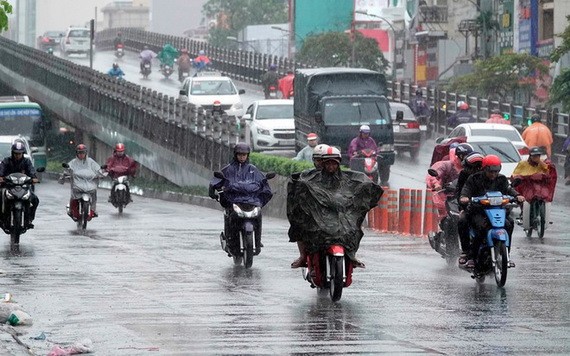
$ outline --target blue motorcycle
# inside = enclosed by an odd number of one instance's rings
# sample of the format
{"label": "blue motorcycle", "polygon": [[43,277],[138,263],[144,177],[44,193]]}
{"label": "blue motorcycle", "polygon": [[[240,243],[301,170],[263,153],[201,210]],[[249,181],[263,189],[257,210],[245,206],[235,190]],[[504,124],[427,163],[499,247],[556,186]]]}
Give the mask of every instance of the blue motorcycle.
{"label": "blue motorcycle", "polygon": [[[508,208],[516,206],[516,198],[508,195],[504,195],[500,192],[493,191],[479,197],[473,197],[470,204],[474,208],[479,208],[484,210],[489,224],[490,225],[485,238],[479,250],[477,258],[477,263],[472,276],[478,283],[483,283],[487,274],[494,274],[496,283],[499,287],[503,287],[506,282],[510,259],[509,255],[510,237],[505,227]],[[472,241],[475,237],[475,232],[472,228],[470,231]]]}

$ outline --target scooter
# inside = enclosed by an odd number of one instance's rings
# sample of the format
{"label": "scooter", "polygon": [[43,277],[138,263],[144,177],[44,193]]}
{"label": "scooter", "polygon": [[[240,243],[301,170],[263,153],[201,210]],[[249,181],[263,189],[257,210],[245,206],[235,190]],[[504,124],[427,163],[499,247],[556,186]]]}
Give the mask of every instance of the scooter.
{"label": "scooter", "polygon": [[120,176],[113,179],[113,182],[110,195],[110,201],[114,207],[118,209],[119,214],[122,214],[125,207],[131,202],[129,185],[128,176]]}
{"label": "scooter", "polygon": [[144,62],[143,65],[142,70],[142,74],[144,79],[148,79],[149,76],[151,72],[151,63],[149,62]]}
{"label": "scooter", "polygon": [[351,170],[362,172],[366,174],[373,182],[378,183],[378,174],[377,154],[375,150],[369,149],[364,149],[357,152],[357,154],[350,158],[349,166]]}
{"label": "scooter", "polygon": [[[232,257],[235,265],[239,265],[244,264],[245,268],[251,268],[253,263],[253,256],[258,255],[261,251],[261,232],[262,222],[261,207],[249,204],[241,203],[233,203],[230,209],[225,209],[224,216],[225,226],[230,225],[228,231],[220,233],[220,241],[221,247],[228,255],[228,257]],[[214,172],[214,176],[219,179],[226,180],[222,172]],[[223,198],[223,189],[217,190],[219,202]],[[276,173],[266,173],[266,179],[271,179],[275,177]],[[233,236],[226,236],[231,234]]]}
{"label": "scooter", "polygon": [[[27,231],[27,223],[29,219],[31,204],[30,200],[33,186],[32,178],[22,173],[14,173],[7,175],[4,179],[4,188],[2,191],[2,227],[5,233],[10,234],[10,245],[18,245],[20,241],[20,235]],[[35,171],[43,172],[46,168],[40,167]]]}
{"label": "scooter", "polygon": [[278,97],[277,92],[277,88],[274,86],[270,86],[269,89],[269,99],[277,99]]}
{"label": "scooter", "polygon": [[310,283],[311,288],[317,288],[323,290],[328,290],[331,300],[335,302],[341,299],[343,288],[349,287],[352,282],[352,274],[354,267],[352,260],[345,254],[345,250],[343,246],[336,244],[332,244],[319,251],[307,256],[307,268],[302,268],[303,278]]}
{"label": "scooter", "polygon": [[[458,202],[455,195],[456,187],[456,180],[444,186],[442,190],[433,193],[436,194],[445,194],[445,203],[447,214],[441,223],[441,231],[437,233],[431,232],[428,235],[428,239],[430,246],[444,258],[449,265],[454,264],[460,254],[459,237],[457,227],[460,211]],[[428,174],[434,177],[438,177],[438,173],[432,168],[428,169]]]}
{"label": "scooter", "polygon": [[123,44],[119,44],[116,46],[115,55],[118,58],[122,58],[124,55],[124,48]]}
{"label": "scooter", "polygon": [[[508,208],[517,206],[515,197],[507,195],[503,195],[501,192],[491,191],[480,197],[473,197],[470,203],[473,208],[478,208],[483,209],[490,225],[484,240],[480,247],[475,268],[472,272],[472,278],[479,283],[483,283],[485,279],[486,275],[494,274],[495,279],[497,286],[503,287],[506,282],[510,258],[509,254],[510,238],[505,227],[507,212]],[[475,239],[476,235],[474,230],[470,229],[471,240]],[[469,269],[462,267],[464,269],[471,272]]]}
{"label": "scooter", "polygon": [[174,71],[175,70],[171,67],[173,66],[167,65],[166,64],[161,66],[161,72],[167,80],[170,76]]}

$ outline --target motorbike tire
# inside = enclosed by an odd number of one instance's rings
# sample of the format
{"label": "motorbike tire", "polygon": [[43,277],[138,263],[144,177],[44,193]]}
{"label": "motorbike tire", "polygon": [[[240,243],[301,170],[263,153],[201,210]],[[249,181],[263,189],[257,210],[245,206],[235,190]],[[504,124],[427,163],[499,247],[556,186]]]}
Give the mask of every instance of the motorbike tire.
{"label": "motorbike tire", "polygon": [[508,266],[507,251],[507,247],[503,241],[496,241],[494,246],[495,254],[495,266],[494,271],[495,279],[497,286],[502,287],[506,284]]}
{"label": "motorbike tire", "polygon": [[344,256],[329,256],[328,261],[329,259],[331,279],[330,283],[329,292],[332,301],[335,302],[341,299],[343,289],[344,285],[343,276],[343,272]]}
{"label": "motorbike tire", "polygon": [[84,231],[86,230],[88,219],[90,212],[90,204],[82,200],[80,205],[81,207],[80,225],[80,229]]}
{"label": "motorbike tire", "polygon": [[17,209],[13,211],[13,218],[12,229],[10,235],[11,241],[10,239],[11,245],[18,244],[19,244],[20,240],[20,233],[21,235],[23,221],[22,220],[22,210]]}
{"label": "motorbike tire", "polygon": [[419,155],[420,150],[419,146],[418,148],[412,148],[410,151],[410,156],[412,160],[417,160]]}
{"label": "motorbike tire", "polygon": [[245,235],[242,231],[243,242],[244,248],[243,254],[244,264],[245,268],[251,268],[253,263],[254,250],[253,245],[253,232],[246,232]]}
{"label": "motorbike tire", "polygon": [[454,265],[459,257],[459,239],[457,229],[457,221],[449,221],[446,225],[446,230],[444,234],[445,238],[445,258],[448,265]]}
{"label": "motorbike tire", "polygon": [[544,236],[546,225],[545,227],[546,212],[545,201],[541,201],[537,203],[537,209],[535,209],[535,213],[537,216],[537,223],[536,228],[538,236],[541,240]]}

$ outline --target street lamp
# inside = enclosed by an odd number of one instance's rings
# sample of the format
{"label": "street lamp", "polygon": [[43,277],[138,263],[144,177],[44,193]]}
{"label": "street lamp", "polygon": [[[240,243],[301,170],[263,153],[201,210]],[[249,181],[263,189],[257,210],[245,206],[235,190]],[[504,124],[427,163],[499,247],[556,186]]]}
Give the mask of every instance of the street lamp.
{"label": "street lamp", "polygon": [[[271,29],[279,30],[280,31],[287,34],[288,36],[288,57],[291,58],[293,53],[292,48],[293,47],[290,43],[295,42],[295,38],[297,38],[300,40],[301,44],[304,40],[303,38],[294,32],[280,27],[278,26],[271,26]],[[294,37],[293,42],[291,39],[291,35],[295,36]],[[296,50],[296,45],[295,48]]]}
{"label": "street lamp", "polygon": [[241,41],[236,38],[237,37],[231,36],[227,36],[226,39],[232,41],[236,42],[239,46],[240,45],[240,50],[244,50],[243,49],[241,45],[244,44],[248,46],[252,49],[254,53],[258,52],[257,48],[256,48],[248,42],[252,42],[250,41]]}
{"label": "street lamp", "polygon": [[377,15],[371,14],[366,11],[364,11],[356,10],[355,13],[365,15],[371,17],[377,18],[385,22],[390,28],[392,32],[392,40],[393,44],[392,49],[392,76],[394,80],[396,76],[395,64],[396,58],[396,32],[392,24],[385,18]]}

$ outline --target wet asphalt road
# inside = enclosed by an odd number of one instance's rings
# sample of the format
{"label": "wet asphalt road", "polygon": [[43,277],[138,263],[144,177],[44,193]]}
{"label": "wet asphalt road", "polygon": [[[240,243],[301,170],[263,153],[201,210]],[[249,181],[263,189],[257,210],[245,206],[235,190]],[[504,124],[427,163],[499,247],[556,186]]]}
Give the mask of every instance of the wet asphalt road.
{"label": "wet asphalt road", "polygon": [[[320,295],[303,280],[299,270],[291,270],[288,265],[296,256],[296,246],[287,242],[288,223],[282,219],[264,218],[264,249],[250,270],[237,266],[220,249],[218,236],[222,225],[222,212],[199,207],[138,197],[121,218],[106,200],[107,191],[99,190],[99,217],[89,223],[87,236],[77,235],[73,222],[64,214],[69,187],[46,181],[36,189],[41,200],[35,229],[23,236],[19,252],[10,250],[7,235],[0,242],[0,292],[8,292],[34,320],[34,326],[16,328],[24,334],[19,337],[38,355],[45,355],[54,344],[65,345],[86,338],[92,339],[95,355],[280,354],[375,354],[379,353],[398,354],[420,353],[441,354],[569,354],[570,350],[568,327],[570,319],[569,236],[566,223],[551,224],[543,240],[523,237],[521,228],[515,228],[513,255],[518,267],[510,270],[505,288],[498,288],[491,279],[478,286],[466,272],[448,266],[429,246],[425,239],[378,234],[367,230],[358,254],[368,268],[355,271],[353,285],[345,290],[340,302],[332,304],[327,295]],[[553,207],[554,221],[563,221],[564,209]],[[48,340],[38,341],[29,338],[44,331]],[[0,341],[0,354],[25,354],[4,350]]]}

